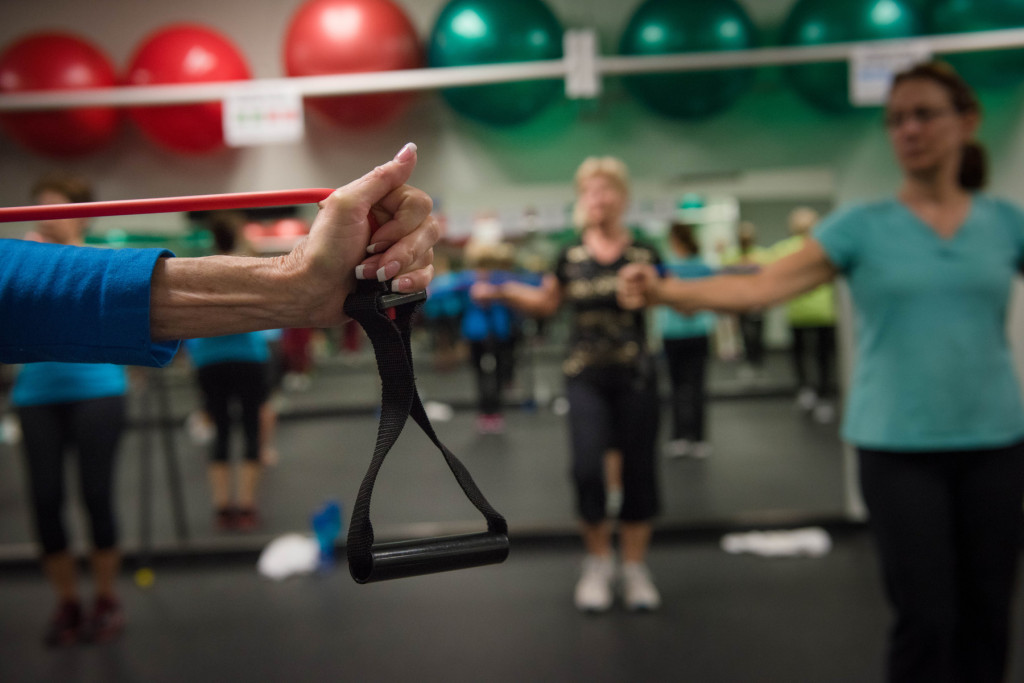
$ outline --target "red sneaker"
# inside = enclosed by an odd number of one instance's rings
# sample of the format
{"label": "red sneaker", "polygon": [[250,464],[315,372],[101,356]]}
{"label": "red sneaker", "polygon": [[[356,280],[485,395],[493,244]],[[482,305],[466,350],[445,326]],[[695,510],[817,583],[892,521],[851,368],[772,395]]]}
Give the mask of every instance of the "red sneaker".
{"label": "red sneaker", "polygon": [[253,531],[259,528],[261,522],[258,514],[255,508],[240,508],[236,511],[235,524],[235,528],[240,531],[246,532]]}
{"label": "red sneaker", "polygon": [[64,647],[72,645],[78,642],[80,638],[83,622],[81,606],[77,601],[62,601],[58,606],[52,618],[45,635],[45,644],[51,647]]}
{"label": "red sneaker", "polygon": [[107,642],[118,636],[125,626],[125,615],[120,603],[116,598],[109,596],[96,596],[93,612],[90,617],[88,634],[92,642],[99,643]]}
{"label": "red sneaker", "polygon": [[217,509],[214,514],[214,520],[215,526],[218,530],[225,531],[235,530],[237,527],[237,518],[238,514],[234,507],[230,506]]}

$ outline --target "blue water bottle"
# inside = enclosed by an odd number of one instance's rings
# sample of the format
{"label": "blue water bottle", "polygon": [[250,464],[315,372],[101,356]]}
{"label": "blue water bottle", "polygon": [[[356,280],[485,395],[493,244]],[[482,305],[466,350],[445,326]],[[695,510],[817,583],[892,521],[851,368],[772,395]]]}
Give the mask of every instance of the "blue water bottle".
{"label": "blue water bottle", "polygon": [[319,557],[318,570],[323,571],[331,569],[334,564],[334,550],[335,544],[342,531],[342,517],[340,504],[333,500],[327,502],[318,510],[314,514],[312,518],[312,526],[319,545]]}

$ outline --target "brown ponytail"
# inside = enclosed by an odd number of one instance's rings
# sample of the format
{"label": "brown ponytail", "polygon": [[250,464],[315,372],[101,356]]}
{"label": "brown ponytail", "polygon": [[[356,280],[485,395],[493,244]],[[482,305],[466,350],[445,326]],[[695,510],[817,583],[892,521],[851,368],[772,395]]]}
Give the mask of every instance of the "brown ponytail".
{"label": "brown ponytail", "polygon": [[970,191],[983,189],[987,181],[987,154],[983,146],[974,140],[963,144],[962,156],[958,173],[958,180],[961,187]]}

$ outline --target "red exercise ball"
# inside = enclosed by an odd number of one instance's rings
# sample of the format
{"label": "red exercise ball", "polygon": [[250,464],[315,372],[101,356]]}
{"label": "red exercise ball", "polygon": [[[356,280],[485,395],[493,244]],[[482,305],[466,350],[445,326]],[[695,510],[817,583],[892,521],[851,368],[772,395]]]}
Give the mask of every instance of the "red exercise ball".
{"label": "red exercise ball", "polygon": [[[400,7],[390,0],[311,0],[300,7],[293,17],[286,34],[284,57],[286,71],[289,76],[306,76],[419,68],[424,64],[423,53],[415,28]],[[308,98],[307,104],[343,126],[362,127],[385,124],[395,119],[404,111],[415,96],[411,91],[398,93]]]}
{"label": "red exercise ball", "polygon": [[[115,69],[107,56],[86,40],[68,33],[47,32],[29,35],[17,41],[0,54],[0,92],[7,93],[47,90],[71,90],[116,86]],[[111,107],[82,108],[0,114],[0,124],[8,135],[35,152],[60,158],[81,156],[95,151],[108,144],[115,137],[120,119],[118,111]]]}
{"label": "red exercise ball", "polygon": [[[129,64],[126,80],[129,85],[176,84],[244,80],[252,77],[244,56],[229,39],[212,29],[197,24],[176,24],[159,30],[146,38],[136,50]],[[159,145],[172,151],[187,153],[205,153],[224,147],[221,102],[204,102],[199,104],[134,107],[129,110],[129,115],[147,137]]]}

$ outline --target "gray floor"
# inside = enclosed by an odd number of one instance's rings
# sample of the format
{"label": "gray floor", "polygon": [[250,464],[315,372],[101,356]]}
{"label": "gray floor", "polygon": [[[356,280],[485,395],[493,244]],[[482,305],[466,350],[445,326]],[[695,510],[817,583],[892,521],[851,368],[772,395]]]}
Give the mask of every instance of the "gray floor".
{"label": "gray floor", "polygon": [[778,560],[727,556],[710,543],[657,545],[650,561],[664,594],[665,608],[656,614],[628,614],[618,609],[605,616],[583,616],[569,602],[578,562],[575,550],[553,548],[519,551],[501,566],[357,587],[344,572],[274,583],[258,578],[252,567],[238,564],[157,569],[157,582],[147,591],[126,586],[125,599],[131,622],[119,643],[47,652],[38,640],[51,600],[37,575],[6,574],[0,586],[0,679],[10,683],[55,681],[195,681],[260,680],[349,681],[762,681],[856,683],[878,680],[885,616],[865,539],[853,535],[826,558]]}
{"label": "gray floor", "polygon": [[[870,543],[862,531],[837,532],[833,552],[819,559],[773,559],[725,554],[714,541],[656,542],[649,561],[664,596],[663,610],[653,614],[629,614],[617,607],[607,615],[585,616],[572,609],[570,597],[578,566],[578,550],[573,546],[520,547],[504,565],[364,586],[355,585],[343,570],[324,576],[294,578],[278,583],[258,577],[251,562],[180,562],[156,568],[156,582],[147,590],[122,582],[130,624],[120,641],[99,646],[79,646],[60,651],[45,650],[39,638],[52,600],[38,575],[26,569],[0,569],[0,676],[5,683],[275,681],[421,681],[517,683],[522,681],[760,683],[869,683],[879,681],[887,620]],[[1024,680],[1019,654],[1010,681]]]}

